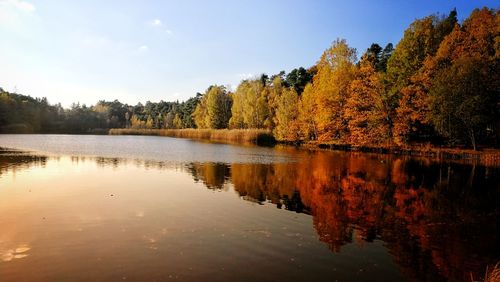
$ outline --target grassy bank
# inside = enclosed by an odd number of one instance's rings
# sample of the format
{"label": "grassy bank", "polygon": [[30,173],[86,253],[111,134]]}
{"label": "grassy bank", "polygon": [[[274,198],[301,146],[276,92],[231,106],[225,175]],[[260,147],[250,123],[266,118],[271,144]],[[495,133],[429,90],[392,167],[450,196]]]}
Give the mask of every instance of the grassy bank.
{"label": "grassy bank", "polygon": [[145,135],[162,136],[183,138],[207,140],[222,142],[237,143],[251,143],[261,145],[265,145],[274,144],[276,141],[269,130],[257,129],[231,129],[233,130],[225,129],[111,129],[109,132],[110,135]]}

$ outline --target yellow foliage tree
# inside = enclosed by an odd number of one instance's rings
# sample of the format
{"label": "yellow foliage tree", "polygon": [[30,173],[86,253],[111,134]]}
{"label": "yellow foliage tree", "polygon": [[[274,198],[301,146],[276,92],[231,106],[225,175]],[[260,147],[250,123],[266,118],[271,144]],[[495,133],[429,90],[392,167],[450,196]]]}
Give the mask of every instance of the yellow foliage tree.
{"label": "yellow foliage tree", "polygon": [[211,127],[209,125],[208,118],[207,120],[208,115],[206,99],[206,95],[204,95],[196,107],[192,115],[194,121],[197,128],[203,129]]}
{"label": "yellow foliage tree", "polygon": [[229,126],[230,128],[239,129],[245,128],[245,125],[243,117],[243,108],[245,101],[245,95],[241,95],[245,90],[242,88],[246,87],[246,82],[244,82],[240,83],[240,84],[235,92],[231,94],[233,102],[231,109],[232,116],[231,117],[229,122]]}
{"label": "yellow foliage tree", "polygon": [[288,141],[296,141],[298,138],[298,130],[296,129],[296,125],[298,100],[298,96],[296,92],[293,88],[287,88],[278,96],[276,100],[277,100],[275,112],[275,116],[276,126],[273,131],[274,135],[277,140]]}
{"label": "yellow foliage tree", "polygon": [[348,96],[350,84],[353,78],[355,68],[356,54],[356,50],[348,46],[345,40],[339,39],[334,41],[331,47],[324,52],[317,65],[318,70],[316,74],[313,78],[313,83],[311,87],[305,95],[311,96],[305,99],[310,99],[307,106],[312,107],[308,111],[311,115],[313,109],[314,127],[316,127],[318,141],[336,141],[344,142],[346,138],[347,124],[344,113],[346,100]]}
{"label": "yellow foliage tree", "polygon": [[183,128],[183,125],[182,120],[179,115],[180,114],[175,114],[175,116],[173,120],[173,126],[175,129],[179,129]]}
{"label": "yellow foliage tree", "polygon": [[137,129],[144,128],[146,123],[140,119],[136,114],[132,115],[131,120],[130,118],[131,128]]}
{"label": "yellow foliage tree", "polygon": [[300,129],[300,133],[303,139],[308,140],[316,140],[318,135],[318,128],[315,116],[315,112],[317,107],[315,98],[314,93],[313,85],[310,83],[306,85],[299,101],[298,121]]}
{"label": "yellow foliage tree", "polygon": [[145,128],[150,129],[152,129],[154,126],[154,121],[152,117],[150,116],[148,116],[148,117],[145,124]]}
{"label": "yellow foliage tree", "polygon": [[233,104],[231,109],[232,115],[229,123],[231,128],[269,128],[271,125],[269,105],[268,101],[269,91],[263,83],[259,80],[245,80],[240,83],[237,89],[232,95],[233,99]]}
{"label": "yellow foliage tree", "polygon": [[219,129],[228,127],[228,123],[231,117],[231,96],[226,91],[224,87],[215,85],[209,87],[206,92],[202,97],[200,102],[193,113],[193,118],[197,127],[200,128],[210,128]]}

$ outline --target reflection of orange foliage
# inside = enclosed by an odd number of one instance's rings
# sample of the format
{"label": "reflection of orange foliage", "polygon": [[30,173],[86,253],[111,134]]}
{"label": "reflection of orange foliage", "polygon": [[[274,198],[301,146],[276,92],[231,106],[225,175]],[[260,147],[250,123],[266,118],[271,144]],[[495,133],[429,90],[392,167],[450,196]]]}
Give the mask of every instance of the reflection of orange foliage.
{"label": "reflection of orange foliage", "polygon": [[208,188],[213,189],[224,189],[224,184],[226,180],[229,176],[229,168],[226,164],[220,163],[211,163],[199,164],[195,163],[190,166],[191,171],[196,180],[201,180]]}
{"label": "reflection of orange foliage", "polygon": [[[427,160],[418,160],[402,157],[349,153],[296,151],[299,162],[283,164],[232,164],[230,170],[231,180],[238,194],[259,201],[268,200],[279,205],[286,201],[290,203],[295,194],[299,194],[299,200],[313,216],[313,224],[321,241],[326,243],[332,251],[340,251],[342,245],[356,240],[361,243],[379,238],[385,242],[395,260],[409,277],[425,280],[439,274],[450,280],[462,280],[465,274],[471,272],[479,276],[487,263],[494,262],[492,247],[498,249],[498,244],[491,246],[491,242],[495,242],[496,226],[490,222],[479,225],[483,210],[495,211],[495,201],[483,202],[489,198],[483,194],[463,194],[466,187],[478,187],[496,193],[495,171],[455,163],[445,164],[433,163]],[[462,180],[470,174],[467,184]],[[485,173],[489,175],[486,182]]]}
{"label": "reflection of orange foliage", "polygon": [[383,199],[381,198],[383,195],[384,186],[371,182],[367,182],[366,180],[352,176],[348,176],[342,180],[342,187],[344,194],[344,198],[347,202],[348,207],[348,211],[347,215],[350,219],[354,219],[356,223],[361,223],[366,226],[374,226],[381,213],[383,206]]}
{"label": "reflection of orange foliage", "polygon": [[404,185],[407,181],[407,175],[401,172],[403,172],[404,161],[401,159],[397,159],[393,161],[393,164],[391,168],[391,176],[392,174],[391,181],[396,185]]}
{"label": "reflection of orange foliage", "polygon": [[[388,170],[385,162],[378,158],[370,158],[370,155],[361,155],[355,158],[350,158],[348,154],[330,153],[321,152],[309,158],[306,162],[300,162],[298,172],[304,174],[297,179],[302,198],[306,206],[310,206],[314,219],[314,224],[321,240],[327,243],[332,250],[339,251],[342,245],[352,241],[353,230],[358,229],[363,239],[369,241],[374,239],[376,227],[376,223],[383,211],[384,180]],[[367,170],[368,166],[372,169]]]}
{"label": "reflection of orange foliage", "polygon": [[285,164],[276,164],[272,165],[258,164],[233,164],[231,167],[231,179],[236,191],[242,196],[248,196],[255,200],[260,201],[270,200],[273,203],[277,204],[285,196],[291,197],[294,193],[295,187],[293,171],[289,171],[289,166]]}
{"label": "reflection of orange foliage", "polygon": [[[487,264],[494,264],[498,259],[497,255],[500,251],[498,240],[498,202],[500,175],[498,168],[470,164],[432,162],[428,160],[372,154],[328,152],[290,151],[299,161],[290,163],[254,164],[229,164],[217,163],[191,164],[188,169],[196,180],[201,180],[209,189],[225,189],[229,180],[241,196],[258,201],[268,201],[294,211],[304,211],[312,214],[314,227],[320,239],[333,251],[340,252],[342,246],[355,240],[360,243],[381,239],[405,274],[411,280],[435,280],[438,274],[451,281],[467,279],[472,272],[473,277],[482,277]],[[47,158],[20,154],[0,154],[0,173],[34,165],[44,165]],[[91,159],[102,166],[115,166],[127,161],[117,159]],[[160,163],[137,162],[138,166],[169,167]],[[74,157],[73,161],[86,161]]]}

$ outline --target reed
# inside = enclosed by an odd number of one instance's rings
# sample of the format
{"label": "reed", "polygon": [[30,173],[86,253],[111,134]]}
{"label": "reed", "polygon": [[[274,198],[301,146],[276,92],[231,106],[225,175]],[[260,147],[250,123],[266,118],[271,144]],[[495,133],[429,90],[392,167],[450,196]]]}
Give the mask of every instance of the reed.
{"label": "reed", "polygon": [[487,266],[487,268],[484,281],[487,282],[496,282],[500,281],[500,262],[499,262],[489,270]]}
{"label": "reed", "polygon": [[498,262],[492,267],[487,266],[486,269],[485,273],[484,280],[476,280],[473,276],[472,271],[470,274],[470,281],[473,282],[496,282],[500,281],[500,262]]}
{"label": "reed", "polygon": [[145,135],[162,136],[194,139],[209,140],[213,141],[235,143],[251,143],[261,145],[273,144],[276,142],[271,132],[272,131],[261,129],[111,129],[109,132],[110,135]]}

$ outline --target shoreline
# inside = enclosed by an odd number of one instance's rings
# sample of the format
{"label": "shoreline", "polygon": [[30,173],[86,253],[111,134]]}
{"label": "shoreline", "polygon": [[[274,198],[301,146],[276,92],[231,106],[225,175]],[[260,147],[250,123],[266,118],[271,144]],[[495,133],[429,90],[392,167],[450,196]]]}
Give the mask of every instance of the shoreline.
{"label": "shoreline", "polygon": [[382,154],[430,158],[440,160],[461,160],[478,161],[487,165],[500,165],[500,150],[492,148],[481,148],[481,150],[475,151],[471,149],[446,147],[419,146],[393,147],[376,147],[356,146],[345,144],[330,144],[309,142],[298,145],[297,147],[304,149],[315,150],[339,151]]}
{"label": "shoreline", "polygon": [[270,131],[261,129],[156,129],[110,129],[109,135],[143,135],[162,136],[212,141],[234,144],[254,144],[260,146],[266,146],[283,145],[308,150],[331,150],[374,153],[415,156],[416,157],[427,157],[439,159],[474,160],[494,164],[500,164],[500,150],[492,148],[482,148],[477,151],[471,149],[446,147],[437,147],[425,145],[419,145],[400,147],[379,147],[357,146],[346,144],[323,143],[317,142],[293,142],[279,141],[275,140]]}
{"label": "shoreline", "polygon": [[[182,138],[195,140],[237,145],[254,145],[268,147],[273,147],[277,145],[304,150],[317,151],[337,151],[384,154],[431,158],[439,160],[463,160],[478,161],[487,165],[500,165],[500,149],[490,148],[481,148],[476,151],[466,148],[440,147],[425,145],[424,144],[401,147],[389,147],[385,146],[377,147],[359,146],[344,144],[313,142],[299,142],[277,141],[272,135],[271,131],[263,129],[127,129],[119,128],[117,129],[110,129],[108,133],[96,132],[90,133],[90,135],[122,135],[162,136],[177,138]],[[88,131],[87,133],[62,133],[73,135],[89,135]],[[55,133],[37,133],[40,134],[57,134]]]}

